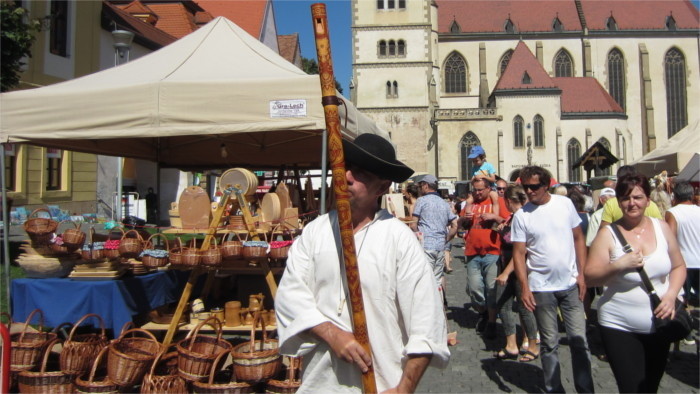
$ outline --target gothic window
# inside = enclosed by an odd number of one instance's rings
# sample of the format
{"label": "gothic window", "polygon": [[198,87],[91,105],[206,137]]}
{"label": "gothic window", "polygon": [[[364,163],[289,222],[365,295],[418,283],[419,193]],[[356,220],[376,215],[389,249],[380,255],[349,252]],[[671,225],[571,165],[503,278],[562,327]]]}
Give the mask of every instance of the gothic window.
{"label": "gothic window", "polygon": [[573,62],[571,57],[565,49],[561,49],[555,57],[555,77],[573,77]]}
{"label": "gothic window", "polygon": [[387,44],[385,40],[380,40],[378,46],[378,52],[380,57],[384,57],[387,56]]}
{"label": "gothic window", "polygon": [[461,29],[459,25],[456,20],[453,20],[453,21],[450,27],[450,33],[460,33],[461,31]]}
{"label": "gothic window", "polygon": [[504,27],[504,29],[506,33],[514,34],[515,32],[515,28],[514,24],[510,18],[506,20]]}
{"label": "gothic window", "polygon": [[406,45],[404,40],[398,40],[397,45],[397,52],[398,56],[405,56],[406,54]]}
{"label": "gothic window", "polygon": [[[608,139],[604,137],[603,137],[598,140],[599,143],[605,147],[608,151],[612,152],[611,144],[610,143]],[[604,175],[607,176],[612,175],[612,165],[607,168],[602,170],[601,171],[600,175]]]}
{"label": "gothic window", "polygon": [[687,111],[686,72],[685,60],[683,54],[676,48],[672,48],[666,53],[664,62],[665,70],[666,94],[668,138],[670,138],[683,128],[688,124]]}
{"label": "gothic window", "polygon": [[617,103],[621,106],[624,111],[625,108],[625,85],[624,62],[624,58],[620,50],[613,48],[608,55],[608,79],[609,93]]}
{"label": "gothic window", "polygon": [[581,155],[581,145],[577,139],[573,138],[567,143],[567,152],[568,172],[569,182],[581,182],[581,168],[580,166],[575,169],[572,168],[573,165]]}
{"label": "gothic window", "polygon": [[462,56],[455,52],[453,52],[447,59],[445,63],[445,93],[467,93],[466,74],[466,63]]}
{"label": "gothic window", "polygon": [[527,72],[526,70],[523,74],[522,80],[522,84],[531,84],[531,78]]}
{"label": "gothic window", "polygon": [[669,30],[674,31],[677,29],[677,25],[675,20],[672,15],[666,18],[666,28]]}
{"label": "gothic window", "polygon": [[513,128],[514,148],[520,148],[524,147],[524,141],[523,124],[524,122],[522,117],[518,115],[514,118],[513,123]]}
{"label": "gothic window", "polygon": [[459,146],[460,152],[460,159],[461,163],[460,167],[461,179],[464,180],[469,180],[470,178],[469,174],[471,174],[473,165],[471,160],[467,158],[472,147],[477,145],[481,145],[480,141],[476,135],[473,132],[469,131],[461,138]]}
{"label": "gothic window", "polygon": [[500,72],[499,75],[502,75],[506,68],[512,56],[513,52],[513,50],[508,50],[501,58],[499,64],[499,68]]}
{"label": "gothic window", "polygon": [[558,17],[554,19],[553,26],[553,31],[556,32],[562,32],[563,30],[563,25],[559,18]]}
{"label": "gothic window", "polygon": [[396,56],[396,42],[393,40],[389,40],[388,45],[388,56]]}
{"label": "gothic window", "polygon": [[612,16],[608,18],[606,24],[607,30],[612,31],[616,31],[619,29],[615,20]]}
{"label": "gothic window", "polygon": [[387,98],[391,98],[392,96],[392,88],[391,83],[392,82],[388,81],[386,83],[386,96]]}
{"label": "gothic window", "polygon": [[545,145],[544,134],[544,130],[543,126],[544,122],[543,118],[539,115],[536,115],[533,120],[534,128],[534,147],[544,147]]}
{"label": "gothic window", "polygon": [[398,98],[398,85],[397,81],[393,81],[392,87],[393,89],[393,96],[394,98]]}
{"label": "gothic window", "polygon": [[50,15],[51,20],[50,27],[50,52],[55,55],[66,57],[67,55],[68,29],[68,0],[51,0],[50,5],[51,14]]}

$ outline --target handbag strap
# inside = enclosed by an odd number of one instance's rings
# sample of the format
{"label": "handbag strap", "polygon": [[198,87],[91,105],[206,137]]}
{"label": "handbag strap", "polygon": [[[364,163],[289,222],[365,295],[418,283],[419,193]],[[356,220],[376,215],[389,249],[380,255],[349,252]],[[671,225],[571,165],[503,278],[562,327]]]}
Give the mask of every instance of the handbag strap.
{"label": "handbag strap", "polygon": [[[642,267],[636,269],[642,280],[643,288],[651,297],[656,296],[656,291],[647,274]],[[622,245],[624,253],[630,253],[634,251],[620,231],[618,225],[615,223],[611,223],[611,228],[618,239]]]}

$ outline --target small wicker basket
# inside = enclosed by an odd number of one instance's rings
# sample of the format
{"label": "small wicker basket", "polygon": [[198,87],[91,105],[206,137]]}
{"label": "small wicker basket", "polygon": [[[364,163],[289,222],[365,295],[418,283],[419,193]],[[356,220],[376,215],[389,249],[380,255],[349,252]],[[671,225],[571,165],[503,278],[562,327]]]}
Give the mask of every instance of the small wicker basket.
{"label": "small wicker basket", "polygon": [[[58,226],[58,222],[52,219],[50,211],[45,208],[38,208],[33,211],[25,222],[23,227],[32,241],[32,245],[37,246],[47,245],[52,238]],[[40,211],[48,212],[49,218],[34,217]]]}
{"label": "small wicker basket", "polygon": [[[144,242],[139,232],[135,230],[130,230],[125,232],[121,239],[119,247],[119,252],[122,258],[137,258],[143,250],[144,246]],[[128,237],[128,234],[133,232],[136,236],[134,237]]]}
{"label": "small wicker basket", "polygon": [[104,375],[102,380],[96,381],[95,378],[97,370],[105,355],[109,351],[109,347],[105,346],[100,351],[92,364],[91,370],[86,380],[81,377],[77,377],[74,382],[77,393],[119,393],[119,386],[110,380],[106,374]]}
{"label": "small wicker basket", "polygon": [[[278,340],[268,339],[265,324],[259,311],[256,311],[251,331],[251,338],[249,343],[243,343],[234,347],[232,351],[234,370],[236,379],[249,382],[257,382],[269,379],[277,375],[281,369],[282,363],[281,355],[279,353]],[[258,341],[255,340],[255,334],[258,321],[262,329],[262,340]]]}
{"label": "small wicker basket", "polygon": [[[150,236],[146,242],[145,247],[143,251],[141,260],[144,266],[148,268],[155,268],[162,267],[168,264],[169,260],[169,243],[167,238],[163,233],[158,233]],[[160,237],[164,242],[164,250],[155,249],[155,245],[152,241],[154,237]]]}
{"label": "small wicker basket", "polygon": [[288,357],[289,363],[287,370],[287,375],[284,381],[271,379],[266,382],[266,393],[271,394],[295,394],[301,385],[301,381],[298,377],[301,361],[301,357]]}
{"label": "small wicker basket", "polygon": [[[121,386],[130,386],[141,382],[156,356],[162,351],[162,346],[150,332],[142,329],[130,329],[121,333],[120,337],[110,343],[109,347],[108,362],[108,377],[115,383]],[[140,333],[147,337],[127,337],[126,335],[131,333]]]}
{"label": "small wicker basket", "polygon": [[[104,320],[97,314],[87,314],[76,322],[64,344],[60,356],[60,368],[64,373],[74,375],[81,375],[89,370],[100,351],[110,343],[105,332]],[[100,334],[90,333],[76,335],[76,331],[80,324],[90,317],[94,318],[98,321],[101,330]]]}
{"label": "small wicker basket", "polygon": [[182,264],[182,256],[183,248],[182,241],[180,237],[175,238],[177,239],[178,246],[172,248],[169,252],[169,261],[172,267],[173,266],[178,266]]}
{"label": "small wicker basket", "polygon": [[94,242],[95,232],[94,227],[91,227],[89,233],[90,234],[87,245],[83,245],[83,248],[81,254],[82,259],[86,262],[98,262],[103,261],[105,257],[104,255],[103,242]]}
{"label": "small wicker basket", "polygon": [[211,237],[213,244],[207,246],[206,250],[200,250],[201,256],[201,265],[211,267],[217,267],[221,265],[222,261],[222,254],[221,247],[217,243],[215,237]]}
{"label": "small wicker basket", "polygon": [[[222,257],[224,261],[230,261],[240,259],[242,256],[243,242],[240,237],[236,232],[230,232],[229,234],[225,235],[222,239],[221,247],[222,251]],[[236,236],[237,240],[229,239],[232,235]]]}
{"label": "small wicker basket", "polygon": [[45,348],[41,365],[40,371],[36,372],[28,371],[23,371],[18,374],[17,379],[20,393],[38,394],[51,393],[74,393],[73,376],[60,371],[46,371],[47,364],[49,356],[54,345],[60,342],[58,339],[54,338]]}
{"label": "small wicker basket", "polygon": [[196,246],[196,239],[192,238],[190,247],[182,247],[180,266],[187,268],[193,268],[198,266],[201,262],[201,254],[200,250]]}
{"label": "small wicker basket", "polygon": [[69,228],[64,231],[61,236],[64,244],[65,245],[73,250],[80,248],[84,243],[86,239],[86,233],[80,230],[80,224],[69,220],[65,220],[59,223],[68,222],[74,225],[75,228]]}
{"label": "small wicker basket", "polygon": [[[180,376],[189,381],[197,381],[208,376],[213,362],[221,352],[231,352],[232,346],[230,343],[222,338],[222,322],[215,317],[210,317],[200,323],[181,341],[177,344],[178,356],[178,372]],[[199,330],[206,324],[214,328],[217,333],[217,337],[199,335]]]}
{"label": "small wicker basket", "polygon": [[[17,333],[11,334],[11,359],[10,366],[12,371],[21,371],[34,369],[38,365],[46,347],[49,343],[57,338],[57,333],[43,332],[43,323],[44,325],[43,312],[39,309],[35,309],[29,315],[21,332]],[[39,323],[38,332],[28,332],[27,330],[29,325],[32,321],[33,316],[38,313],[39,315]]]}
{"label": "small wicker basket", "polygon": [[154,360],[149,372],[144,377],[141,387],[141,394],[157,394],[161,393],[174,394],[187,394],[187,382],[179,376],[176,369],[172,370],[166,367],[170,359],[177,358],[177,352],[167,352],[173,345],[163,350]]}
{"label": "small wicker basket", "polygon": [[228,352],[222,352],[217,357],[210,370],[208,382],[198,381],[192,383],[193,391],[199,394],[237,394],[252,393],[253,390],[250,384],[245,382],[236,382],[234,372],[231,370],[231,379],[229,382],[219,383],[214,383],[215,378],[219,364],[224,361],[225,361],[229,354]]}

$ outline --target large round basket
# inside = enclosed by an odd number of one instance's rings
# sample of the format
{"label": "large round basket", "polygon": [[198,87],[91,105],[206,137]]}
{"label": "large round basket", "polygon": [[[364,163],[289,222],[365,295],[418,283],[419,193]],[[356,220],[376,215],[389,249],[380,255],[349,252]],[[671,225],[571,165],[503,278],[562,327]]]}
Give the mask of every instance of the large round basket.
{"label": "large round basket", "polygon": [[[162,267],[168,264],[169,260],[169,243],[167,237],[161,233],[157,233],[150,236],[146,242],[145,247],[143,251],[141,260],[144,266],[148,268],[155,268]],[[163,241],[164,249],[156,249],[153,240],[156,237],[160,237]]]}
{"label": "large round basket", "polygon": [[46,371],[47,362],[52,348],[59,340],[54,338],[45,348],[41,365],[40,371],[36,372],[28,371],[23,371],[18,374],[17,379],[20,393],[40,394],[49,393],[74,393],[73,376],[66,374],[61,371]]}
{"label": "large round basket", "polygon": [[[185,338],[177,344],[178,358],[178,372],[180,376],[189,381],[198,381],[208,376],[212,365],[217,356],[223,352],[228,352],[232,349],[232,345],[227,341],[222,338],[222,323],[215,317],[210,317],[196,326]],[[209,325],[217,331],[216,337],[199,335],[199,331],[205,324]]]}
{"label": "large round basket", "polygon": [[176,369],[172,370],[166,367],[170,360],[176,358],[177,352],[167,352],[173,345],[163,350],[156,358],[151,366],[150,371],[144,377],[141,387],[141,394],[157,394],[161,393],[176,394],[184,394],[188,393],[186,381],[179,376]]}
{"label": "large round basket", "polygon": [[84,243],[86,239],[86,233],[80,230],[80,224],[69,220],[65,220],[60,223],[67,222],[73,224],[74,228],[69,228],[64,231],[61,236],[64,244],[69,248],[75,250],[81,247]]}
{"label": "large round basket", "polygon": [[[142,252],[144,247],[144,243],[143,239],[138,231],[134,230],[129,230],[124,233],[121,239],[120,244],[118,249],[121,257],[126,258],[137,258]],[[128,237],[129,233],[133,233],[137,236],[133,237]]]}
{"label": "large round basket", "polygon": [[[24,228],[31,240],[33,245],[38,246],[47,245],[52,238],[58,226],[58,222],[52,219],[50,211],[44,208],[37,208],[28,217],[24,224]],[[48,212],[49,218],[33,217],[40,211]]]}
{"label": "large round basket", "polygon": [[[265,324],[260,313],[256,311],[252,327],[250,342],[243,343],[234,347],[232,351],[234,371],[237,380],[252,382],[257,382],[269,379],[277,375],[281,369],[282,363],[281,355],[279,353],[278,344],[277,340],[268,339]],[[262,331],[262,340],[255,341],[255,331],[259,321]]]}
{"label": "large round basket", "polygon": [[[34,309],[29,315],[21,332],[13,334],[11,334],[11,360],[10,365],[12,371],[21,371],[33,369],[38,366],[45,349],[49,343],[57,338],[57,333],[43,332],[43,312],[38,309]],[[27,329],[32,320],[33,316],[38,313],[39,315],[39,323],[38,332],[28,332]]]}
{"label": "large round basket", "polygon": [[301,380],[298,379],[298,373],[301,362],[301,357],[289,357],[289,365],[287,369],[287,375],[285,380],[277,380],[271,379],[266,382],[266,393],[273,394],[295,394],[301,385]]}
{"label": "large round basket", "polygon": [[[131,329],[124,332],[115,340],[109,345],[108,364],[108,377],[115,383],[121,386],[130,386],[141,382],[145,374],[158,354],[162,350],[162,346],[150,332],[142,329]],[[139,333],[145,335],[145,337],[126,337],[131,333]]]}
{"label": "large round basket", "polygon": [[231,372],[231,379],[229,382],[217,383],[214,382],[218,367],[221,362],[225,361],[229,354],[228,352],[222,352],[216,359],[213,364],[209,374],[209,378],[207,382],[199,381],[192,383],[193,390],[195,393],[208,394],[235,394],[252,393],[253,391],[251,385],[245,382],[237,382],[232,370]]}
{"label": "large round basket", "polygon": [[109,347],[105,346],[99,352],[93,363],[89,374],[86,380],[81,377],[77,377],[74,382],[77,393],[115,393],[119,392],[119,386],[114,383],[105,375],[104,375],[102,380],[95,380],[96,373],[102,360],[109,349]]}
{"label": "large round basket", "polygon": [[[105,333],[104,321],[98,314],[87,314],[76,322],[64,344],[60,356],[60,368],[65,374],[81,375],[89,370],[100,351],[108,345],[109,341]],[[80,324],[90,317],[94,317],[98,322],[101,330],[100,334],[91,333],[75,335]]]}

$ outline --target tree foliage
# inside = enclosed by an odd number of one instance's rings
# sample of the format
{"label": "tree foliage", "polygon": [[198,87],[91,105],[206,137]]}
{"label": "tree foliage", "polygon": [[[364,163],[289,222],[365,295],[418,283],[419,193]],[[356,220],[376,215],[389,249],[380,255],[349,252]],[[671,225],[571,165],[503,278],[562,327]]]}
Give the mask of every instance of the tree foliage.
{"label": "tree foliage", "polygon": [[[316,59],[310,58],[306,58],[302,56],[302,70],[308,74],[316,75],[319,74],[319,68]],[[339,93],[343,93],[342,87],[335,77],[335,86]]]}
{"label": "tree foliage", "polygon": [[1,51],[0,66],[0,91],[4,92],[18,85],[19,81],[19,76],[22,68],[25,64],[22,60],[26,57],[31,57],[31,47],[35,39],[34,33],[40,31],[40,22],[37,20],[28,20],[27,16],[27,10],[16,5],[14,1],[6,0],[0,0],[0,47]]}

